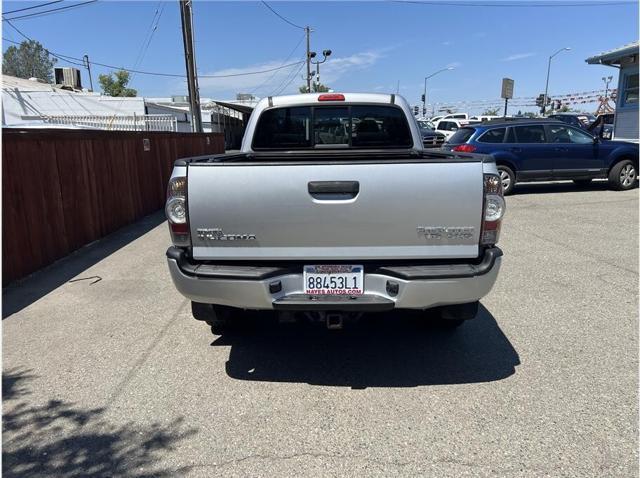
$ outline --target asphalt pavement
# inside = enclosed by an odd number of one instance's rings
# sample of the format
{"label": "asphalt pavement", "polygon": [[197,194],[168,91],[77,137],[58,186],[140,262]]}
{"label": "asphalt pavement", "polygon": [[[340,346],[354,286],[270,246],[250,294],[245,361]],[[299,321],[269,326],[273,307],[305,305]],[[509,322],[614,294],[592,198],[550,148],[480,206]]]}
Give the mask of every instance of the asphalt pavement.
{"label": "asphalt pavement", "polygon": [[371,318],[340,332],[302,326],[254,327],[243,335],[213,336],[206,325],[191,319],[189,303],[174,290],[164,259],[170,237],[159,213],[92,245],[3,291],[3,468],[5,476],[205,477],[214,476],[417,476],[638,477],[638,191],[611,192],[601,182],[582,190],[569,183],[524,185],[510,198],[500,244],[505,253],[499,280],[476,318],[452,334],[426,327],[419,320],[394,314]]}

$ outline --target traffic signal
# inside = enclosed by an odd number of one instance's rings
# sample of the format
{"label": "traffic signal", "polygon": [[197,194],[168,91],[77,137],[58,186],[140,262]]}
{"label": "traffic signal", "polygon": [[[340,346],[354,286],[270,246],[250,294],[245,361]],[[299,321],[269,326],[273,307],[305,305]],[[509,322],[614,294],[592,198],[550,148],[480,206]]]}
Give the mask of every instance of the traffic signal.
{"label": "traffic signal", "polygon": [[545,95],[544,94],[540,94],[536,99],[536,106],[541,107],[544,105],[545,97]]}
{"label": "traffic signal", "polygon": [[421,96],[421,101],[424,102],[425,102],[425,96],[423,93]]}
{"label": "traffic signal", "polygon": [[414,106],[414,114],[416,117],[419,113],[419,108],[418,106]]}
{"label": "traffic signal", "polygon": [[561,100],[556,100],[556,104],[555,108],[556,110],[560,110],[562,106]]}

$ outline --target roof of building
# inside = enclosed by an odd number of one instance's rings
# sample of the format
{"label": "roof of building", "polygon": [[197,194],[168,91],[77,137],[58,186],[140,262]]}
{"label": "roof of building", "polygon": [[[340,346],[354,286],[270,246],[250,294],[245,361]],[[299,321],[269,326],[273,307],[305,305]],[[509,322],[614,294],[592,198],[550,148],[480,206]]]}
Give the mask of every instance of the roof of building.
{"label": "roof of building", "polygon": [[76,92],[58,88],[46,83],[18,78],[2,74],[2,99],[3,113],[2,126],[19,125],[27,123],[42,122],[44,116],[73,115],[120,115],[145,114],[144,99],[139,97],[133,98],[125,98],[104,96],[98,93]]}
{"label": "roof of building", "polygon": [[639,42],[635,41],[626,45],[610,50],[606,51],[594,56],[590,57],[585,60],[588,64],[605,64],[609,65],[614,63],[618,63],[622,58],[629,56],[638,54],[639,46]]}
{"label": "roof of building", "polygon": [[2,77],[2,89],[18,89],[22,91],[54,91],[56,87],[42,80],[32,79],[25,79],[3,74]]}

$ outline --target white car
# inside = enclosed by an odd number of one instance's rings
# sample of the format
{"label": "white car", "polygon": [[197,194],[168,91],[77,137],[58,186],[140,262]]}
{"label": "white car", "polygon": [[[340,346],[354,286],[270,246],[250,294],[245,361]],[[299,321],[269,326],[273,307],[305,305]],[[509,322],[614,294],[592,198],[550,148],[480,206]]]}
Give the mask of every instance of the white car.
{"label": "white car", "polygon": [[434,123],[442,119],[469,119],[469,117],[468,113],[450,113],[450,114],[435,116],[430,119],[430,121]]}
{"label": "white car", "polygon": [[478,115],[476,116],[472,116],[469,118],[470,120],[481,121],[490,121],[495,119],[499,119],[503,118],[503,116],[497,115]]}
{"label": "white car", "polygon": [[447,140],[459,129],[470,124],[477,123],[479,121],[472,121],[464,119],[442,119],[435,123],[435,132],[436,131],[445,135]]}

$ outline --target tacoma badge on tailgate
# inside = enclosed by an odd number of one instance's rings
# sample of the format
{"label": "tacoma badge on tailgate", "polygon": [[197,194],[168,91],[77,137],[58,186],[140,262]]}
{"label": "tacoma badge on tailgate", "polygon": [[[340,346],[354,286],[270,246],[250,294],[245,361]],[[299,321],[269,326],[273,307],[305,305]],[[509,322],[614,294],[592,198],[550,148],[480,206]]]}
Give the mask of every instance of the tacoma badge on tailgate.
{"label": "tacoma badge on tailgate", "polygon": [[423,236],[427,239],[431,240],[454,239],[469,239],[473,237],[474,227],[455,227],[433,226],[418,226],[416,229],[419,235]]}
{"label": "tacoma badge on tailgate", "polygon": [[225,234],[221,228],[199,228],[196,230],[199,239],[204,240],[228,241],[243,240],[256,240],[256,234]]}

